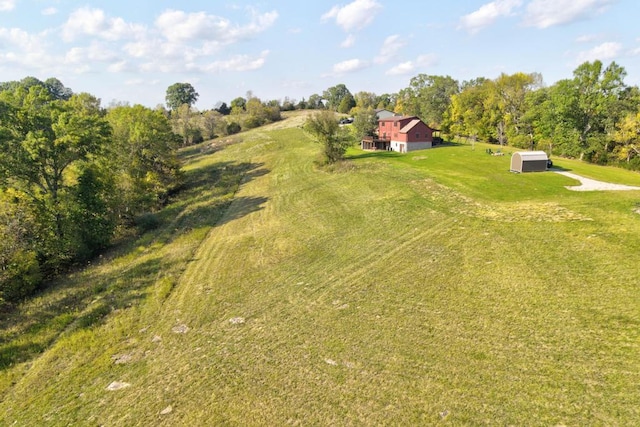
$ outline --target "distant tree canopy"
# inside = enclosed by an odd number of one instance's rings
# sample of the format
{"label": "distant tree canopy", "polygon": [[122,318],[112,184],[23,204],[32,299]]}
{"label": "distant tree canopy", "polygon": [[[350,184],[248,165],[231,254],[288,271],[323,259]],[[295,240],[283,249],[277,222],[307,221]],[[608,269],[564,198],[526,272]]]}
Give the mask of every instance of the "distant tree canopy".
{"label": "distant tree canopy", "polygon": [[347,101],[348,105],[352,105],[349,109],[353,106],[355,106],[355,102],[351,93],[344,84],[339,84],[329,88],[323,92],[322,98],[327,101],[327,108],[333,111],[338,111],[342,103],[345,98],[350,97],[350,101]]}
{"label": "distant tree canopy", "polygon": [[352,93],[347,93],[342,99],[338,107],[337,111],[341,113],[346,114],[350,112],[355,106],[356,108],[356,102],[354,98],[351,94]]}
{"label": "distant tree canopy", "polygon": [[175,83],[167,88],[165,100],[168,108],[173,111],[185,104],[190,107],[194,105],[199,96],[194,87],[189,83]]}
{"label": "distant tree canopy", "polygon": [[237,114],[242,112],[245,111],[247,101],[245,98],[241,97],[236,97],[238,98],[233,99],[230,104],[232,114],[234,112]]}
{"label": "distant tree canopy", "polygon": [[614,62],[605,67],[601,61],[584,62],[573,71],[573,78],[561,80],[546,88],[542,83],[542,76],[536,73],[516,73],[512,75],[503,74],[494,80],[481,78],[461,84],[461,91],[451,97],[451,104],[443,116],[443,130],[450,135],[474,136],[484,140],[518,147],[543,149],[552,154],[578,158],[602,164],[615,164],[634,169],[640,169],[640,157],[634,149],[628,131],[631,118],[640,111],[640,92],[637,87],[629,87],[624,82],[626,70]]}
{"label": "distant tree canopy", "polygon": [[429,125],[433,127],[439,127],[442,123],[444,114],[450,106],[452,96],[459,92],[459,85],[457,81],[448,76],[437,76],[420,74],[411,79],[409,87],[400,91],[398,95],[398,103],[395,108],[400,112],[406,115],[413,115],[418,116]]}
{"label": "distant tree canopy", "polygon": [[218,103],[220,104],[216,106],[215,111],[216,111],[223,115],[229,115],[231,111],[231,110],[227,105],[225,102]]}
{"label": "distant tree canopy", "polygon": [[27,91],[32,87],[40,87],[45,89],[53,100],[69,100],[73,93],[71,89],[66,87],[56,78],[51,77],[43,82],[34,77],[26,77],[19,81],[0,82],[0,92],[12,92],[19,90]]}

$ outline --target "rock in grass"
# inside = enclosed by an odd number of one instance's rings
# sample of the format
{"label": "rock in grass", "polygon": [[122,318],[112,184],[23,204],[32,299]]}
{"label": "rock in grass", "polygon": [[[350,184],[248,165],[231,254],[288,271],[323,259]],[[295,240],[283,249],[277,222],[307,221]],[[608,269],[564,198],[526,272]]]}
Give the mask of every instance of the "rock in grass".
{"label": "rock in grass", "polygon": [[184,325],[186,324],[182,324],[172,328],[172,332],[177,333],[181,333],[183,334],[188,332],[189,330],[188,326]]}
{"label": "rock in grass", "polygon": [[116,381],[114,381],[108,385],[106,389],[106,390],[111,391],[115,391],[126,388],[131,386],[132,385],[126,382]]}
{"label": "rock in grass", "polygon": [[173,406],[169,405],[160,412],[160,415],[166,415],[171,413],[172,411],[172,407]]}
{"label": "rock in grass", "polygon": [[244,324],[245,322],[245,318],[243,317],[234,317],[228,320],[232,324]]}

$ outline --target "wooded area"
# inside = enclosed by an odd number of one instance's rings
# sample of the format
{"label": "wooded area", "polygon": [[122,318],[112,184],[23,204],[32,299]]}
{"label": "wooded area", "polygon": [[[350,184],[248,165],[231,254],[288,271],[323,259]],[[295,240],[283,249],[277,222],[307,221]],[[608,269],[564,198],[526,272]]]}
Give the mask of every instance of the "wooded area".
{"label": "wooded area", "polygon": [[134,226],[143,214],[161,206],[168,194],[180,185],[180,166],[176,156],[178,140],[163,112],[139,106],[119,106],[104,110],[98,99],[87,93],[74,94],[55,79],[44,82],[29,78],[21,81],[2,84],[0,95],[0,204],[0,297],[5,300],[15,300],[30,294],[45,280],[75,263],[87,261],[109,245],[120,230]]}
{"label": "wooded area", "polygon": [[[640,89],[625,84],[626,70],[614,62],[605,67],[600,61],[584,63],[574,70],[573,77],[545,87],[541,75],[534,73],[501,74],[497,79],[479,78],[461,83],[448,76],[417,75],[410,80],[409,86],[394,94],[352,93],[342,83],[298,102],[290,99],[263,101],[250,92],[209,110],[199,111],[193,106],[199,95],[189,83],[176,83],[167,89],[167,108],[161,105],[153,109],[139,105],[119,104],[102,107],[99,99],[88,93],[75,94],[55,77],[42,81],[32,77],[0,84],[0,300],[13,301],[29,295],[47,280],[70,266],[87,261],[113,243],[114,239],[137,227],[143,230],[154,226],[152,212],[162,206],[171,194],[180,188],[181,177],[177,151],[180,147],[254,128],[280,119],[281,111],[300,109],[326,109],[355,117],[350,135],[353,141],[372,133],[376,127],[375,109],[387,109],[400,114],[418,116],[431,126],[440,130],[451,141],[476,140],[546,151],[549,155],[572,157],[595,163],[640,170]],[[339,159],[345,148],[344,137],[341,132],[338,151],[324,153],[328,159]]]}

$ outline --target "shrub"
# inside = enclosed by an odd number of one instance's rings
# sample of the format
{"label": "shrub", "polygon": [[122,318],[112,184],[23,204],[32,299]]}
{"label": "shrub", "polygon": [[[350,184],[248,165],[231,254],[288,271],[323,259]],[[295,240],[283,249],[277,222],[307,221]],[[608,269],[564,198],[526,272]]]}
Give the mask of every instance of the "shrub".
{"label": "shrub", "polygon": [[40,268],[35,252],[23,250],[18,250],[12,254],[10,259],[5,263],[0,271],[0,300],[11,302],[19,300],[32,294],[40,283],[42,279]]}
{"label": "shrub", "polygon": [[160,225],[160,221],[156,215],[152,213],[146,213],[139,216],[135,219],[135,224],[139,231],[143,233],[157,229]]}
{"label": "shrub", "polygon": [[226,131],[227,129],[227,134],[230,135],[238,133],[241,131],[241,126],[236,122],[230,122],[227,126]]}

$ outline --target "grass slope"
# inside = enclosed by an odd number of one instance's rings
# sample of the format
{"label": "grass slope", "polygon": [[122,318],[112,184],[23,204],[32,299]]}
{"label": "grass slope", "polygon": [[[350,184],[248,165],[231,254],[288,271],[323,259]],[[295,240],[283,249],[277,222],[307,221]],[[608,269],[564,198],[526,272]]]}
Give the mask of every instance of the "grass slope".
{"label": "grass slope", "polygon": [[[0,424],[35,425],[168,425],[397,424],[634,425],[640,417],[640,301],[637,256],[640,246],[639,192],[576,193],[563,188],[576,182],[554,173],[509,174],[509,158],[486,156],[483,146],[450,146],[409,154],[350,152],[351,160],[331,171],[316,168],[313,161],[318,150],[297,127],[285,128],[286,121],[273,128],[244,134],[241,141],[213,150],[197,147],[183,152],[190,189],[158,216],[163,226],[4,317],[1,339]],[[559,160],[561,167],[597,178],[638,185],[638,175]],[[106,390],[115,381],[129,385],[119,390]]]}

